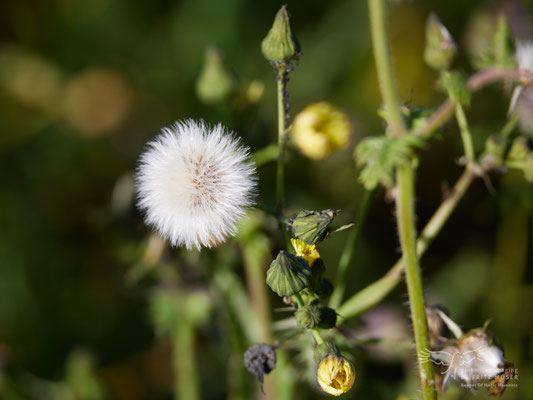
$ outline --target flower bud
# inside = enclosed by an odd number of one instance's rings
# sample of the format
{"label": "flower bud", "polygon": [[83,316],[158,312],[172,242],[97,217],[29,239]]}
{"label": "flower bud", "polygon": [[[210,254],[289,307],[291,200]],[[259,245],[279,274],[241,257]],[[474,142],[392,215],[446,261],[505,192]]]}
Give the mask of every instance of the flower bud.
{"label": "flower bud", "polygon": [[431,13],[426,24],[426,45],[424,53],[424,60],[430,67],[436,70],[444,70],[449,69],[457,50],[457,47],[446,27],[441,22],[437,16],[433,13]]}
{"label": "flower bud", "polygon": [[263,391],[263,381],[264,375],[270,373],[275,368],[277,357],[273,346],[270,346],[266,344],[254,344],[247,349],[244,355],[244,364],[248,371],[255,375],[261,384],[261,391]]}
{"label": "flower bud", "polygon": [[314,359],[317,364],[319,364],[322,359],[331,354],[334,355],[339,356],[341,355],[340,351],[334,342],[326,341],[325,341],[315,347],[314,354]]}
{"label": "flower bud", "polygon": [[273,291],[277,293],[280,297],[293,295],[299,292],[303,289],[307,287],[311,278],[311,271],[306,261],[302,258],[281,250],[276,259],[272,261],[271,265],[267,271],[267,276],[266,281]]}
{"label": "flower bud", "polygon": [[220,52],[217,48],[211,46],[206,49],[204,57],[204,63],[196,84],[196,92],[199,99],[206,103],[212,103],[221,102],[228,98],[234,91],[236,84],[236,78],[232,72],[227,68]]}
{"label": "flower bud", "polygon": [[352,364],[344,357],[334,354],[329,354],[320,361],[317,371],[317,380],[321,388],[326,392],[335,396],[339,396],[344,393],[350,390],[353,385],[355,378],[355,370]]}
{"label": "flower bud", "polygon": [[329,209],[321,212],[315,211],[302,211],[289,221],[289,228],[296,237],[302,241],[310,245],[313,245],[325,239],[328,232],[328,228],[336,215],[337,211]]}
{"label": "flower bud", "polygon": [[287,10],[287,6],[283,5],[277,13],[272,27],[263,41],[261,46],[262,52],[266,59],[275,63],[286,63],[296,58],[300,50],[300,45],[298,40],[292,30],[290,16]]}
{"label": "flower bud", "polygon": [[336,311],[326,306],[306,305],[295,312],[296,323],[303,329],[313,329],[318,328],[325,329],[329,329],[334,327],[336,323],[337,317]]}
{"label": "flower bud", "polygon": [[318,102],[310,105],[296,115],[293,124],[291,138],[293,142],[301,153],[310,158],[316,160],[322,159],[334,151],[346,148],[348,144],[352,127],[347,115],[341,111],[335,106],[326,102]]}

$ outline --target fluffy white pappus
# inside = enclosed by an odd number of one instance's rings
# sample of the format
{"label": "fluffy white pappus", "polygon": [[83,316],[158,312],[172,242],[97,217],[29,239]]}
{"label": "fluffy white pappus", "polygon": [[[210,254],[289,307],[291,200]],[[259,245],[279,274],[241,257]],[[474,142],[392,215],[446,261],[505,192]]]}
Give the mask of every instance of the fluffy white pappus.
{"label": "fluffy white pappus", "polygon": [[516,51],[515,56],[518,67],[520,69],[531,71],[533,71],[533,41],[516,41]]}
{"label": "fluffy white pappus", "polygon": [[246,207],[253,203],[256,184],[255,165],[249,161],[249,149],[241,144],[239,139],[220,124],[210,127],[204,121],[188,120],[176,122],[172,127],[162,129],[162,133],[148,144],[148,149],[141,155],[136,177],[138,205],[144,214],[145,222],[156,230],[174,246],[186,246],[187,249],[217,246],[236,233],[236,223],[245,215]]}

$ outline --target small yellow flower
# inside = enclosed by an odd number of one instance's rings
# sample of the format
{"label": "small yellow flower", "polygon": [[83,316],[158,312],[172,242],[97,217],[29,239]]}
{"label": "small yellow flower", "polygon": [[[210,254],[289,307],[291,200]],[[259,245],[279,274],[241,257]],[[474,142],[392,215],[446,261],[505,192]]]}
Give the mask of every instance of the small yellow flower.
{"label": "small yellow flower", "polygon": [[320,258],[320,255],[316,249],[316,245],[309,245],[299,239],[291,239],[291,242],[296,253],[296,256],[304,258],[310,267],[311,267],[316,260]]}
{"label": "small yellow flower", "polygon": [[323,158],[332,152],[346,147],[348,143],[350,133],[352,128],[348,117],[335,106],[326,102],[320,102],[309,105],[295,117],[292,128],[292,133],[291,137],[297,148],[306,156],[312,159],[318,160]]}
{"label": "small yellow flower", "polygon": [[329,354],[320,361],[317,371],[317,380],[321,388],[326,392],[335,396],[339,396],[344,393],[350,390],[353,385],[355,378],[355,370],[352,364],[344,357],[333,354]]}

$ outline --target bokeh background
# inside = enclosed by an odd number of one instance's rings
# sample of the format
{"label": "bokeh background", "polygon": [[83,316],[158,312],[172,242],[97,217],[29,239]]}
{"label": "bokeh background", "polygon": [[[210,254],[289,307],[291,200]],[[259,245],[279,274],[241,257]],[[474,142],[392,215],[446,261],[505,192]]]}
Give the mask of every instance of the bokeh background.
{"label": "bokeh background", "polygon": [[[255,397],[259,385],[242,367],[242,353],[252,339],[231,328],[231,302],[247,310],[254,286],[248,286],[243,269],[243,245],[234,240],[217,250],[200,254],[166,249],[149,233],[134,205],[133,173],[140,152],[161,128],[183,118],[202,118],[211,123],[220,121],[239,134],[254,151],[276,141],[275,85],[272,70],[261,54],[260,45],[281,3],[244,0],[91,0],[1,0],[0,5],[0,399],[170,399],[173,395],[170,340],[158,331],[158,303],[153,301],[155,289],[172,281],[185,293],[198,292],[206,302],[194,339],[203,399],[246,399]],[[422,261],[427,295],[430,301],[445,304],[451,315],[465,329],[478,327],[491,317],[490,328],[518,369],[518,386],[505,392],[506,399],[533,399],[533,291],[533,189],[519,172],[490,175],[496,191],[491,195],[481,180],[476,181]],[[291,110],[294,114],[314,101],[328,100],[346,111],[355,125],[350,147],[319,162],[306,159],[293,149],[289,152],[287,172],[287,204],[290,212],[306,209],[342,208],[338,223],[352,222],[363,192],[351,152],[360,138],[381,133],[384,127],[375,110],[381,105],[372,56],[366,2],[351,0],[287,2],[304,54],[289,83]],[[497,14],[506,15],[513,37],[533,39],[533,4],[520,1],[470,1],[399,1],[391,4],[390,25],[395,68],[402,100],[412,105],[437,106],[445,97],[435,89],[435,75],[423,62],[425,19],[434,10],[460,46],[456,68],[472,74],[472,54],[491,37]],[[382,346],[355,346],[350,351],[358,372],[354,388],[345,398],[387,399],[418,398],[409,330],[406,290],[403,282],[380,306],[349,326],[357,333],[384,336]],[[392,205],[381,191],[374,198],[348,277],[348,296],[384,274],[400,256]],[[422,227],[460,174],[461,143],[454,121],[421,152],[417,193],[418,224]],[[206,104],[197,95],[196,87],[206,48],[215,44],[236,76],[241,96],[227,101]],[[475,94],[469,115],[477,148],[504,124],[510,94],[499,85]],[[294,373],[285,376],[294,399],[321,398],[321,393],[308,378],[305,361],[296,356]],[[329,278],[333,278],[346,233],[340,233],[320,247]],[[260,168],[260,201],[273,205],[275,166],[270,162]],[[279,239],[274,222],[265,217],[268,256],[277,252]],[[474,396],[451,387],[448,399],[466,399]],[[283,306],[274,294],[270,300],[273,308]],[[274,313],[274,320],[287,315]],[[226,290],[230,284],[240,290]]]}

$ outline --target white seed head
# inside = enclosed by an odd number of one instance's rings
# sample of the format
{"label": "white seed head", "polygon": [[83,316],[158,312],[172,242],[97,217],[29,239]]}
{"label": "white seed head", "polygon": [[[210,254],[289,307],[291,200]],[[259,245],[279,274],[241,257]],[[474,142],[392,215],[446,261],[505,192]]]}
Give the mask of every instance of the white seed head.
{"label": "white seed head", "polygon": [[519,69],[533,71],[533,41],[516,41],[516,52],[515,56]]}
{"label": "white seed head", "polygon": [[241,144],[238,138],[221,125],[209,126],[204,121],[188,120],[176,122],[172,127],[162,129],[162,133],[148,144],[148,149],[141,155],[136,177],[138,200],[138,206],[143,211],[146,223],[154,228],[174,246],[185,246],[189,249],[215,246],[223,242],[229,236],[236,235],[236,223],[244,216],[246,207],[252,204],[256,186],[255,165],[248,161],[249,149]]}

